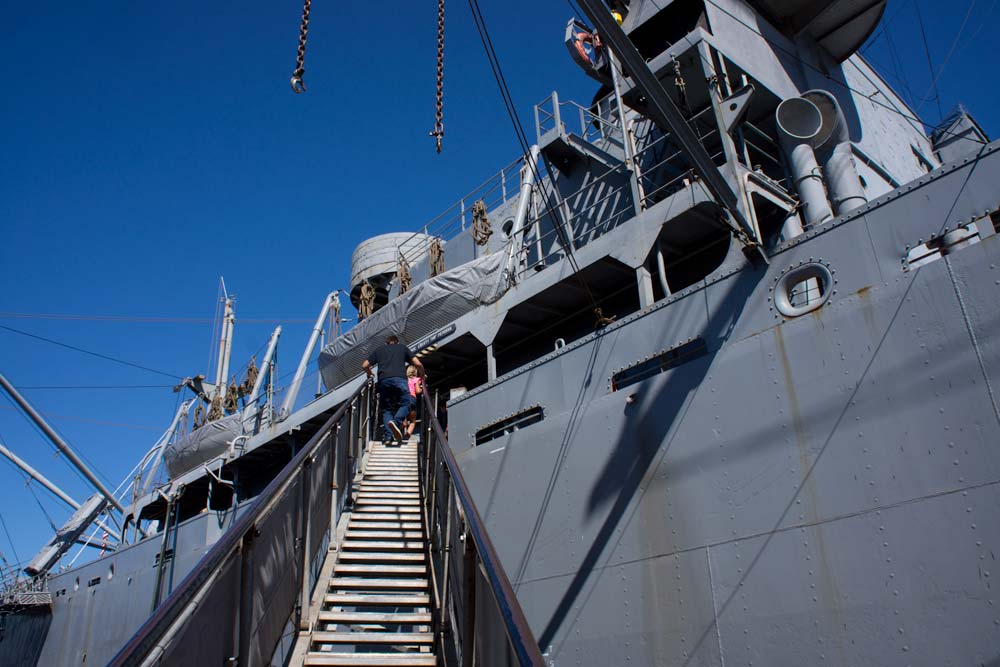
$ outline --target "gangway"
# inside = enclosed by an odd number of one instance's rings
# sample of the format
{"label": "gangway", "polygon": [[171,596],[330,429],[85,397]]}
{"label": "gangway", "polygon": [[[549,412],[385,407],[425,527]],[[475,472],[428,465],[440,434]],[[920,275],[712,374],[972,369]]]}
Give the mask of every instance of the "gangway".
{"label": "gangway", "polygon": [[195,664],[256,667],[269,664],[365,666],[544,666],[544,661],[437,420],[430,392],[423,393],[425,419],[419,437],[396,448],[374,440],[378,409],[373,383],[365,383],[343,402],[167,598],[111,662],[113,666]]}

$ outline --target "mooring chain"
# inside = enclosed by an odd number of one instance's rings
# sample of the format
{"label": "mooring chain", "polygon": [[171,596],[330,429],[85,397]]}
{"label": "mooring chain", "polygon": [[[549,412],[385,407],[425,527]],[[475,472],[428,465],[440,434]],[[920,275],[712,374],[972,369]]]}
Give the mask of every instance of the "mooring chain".
{"label": "mooring chain", "polygon": [[291,87],[296,94],[306,92],[306,88],[304,82],[304,63],[310,11],[311,9],[311,0],[304,0],[303,10],[300,28],[300,32],[297,50],[296,65],[290,80]]}
{"label": "mooring chain", "polygon": [[437,154],[441,152],[444,133],[443,120],[443,93],[444,61],[444,38],[445,16],[445,0],[438,0],[437,48],[436,67],[436,93],[435,116],[435,126],[429,135],[435,138]]}

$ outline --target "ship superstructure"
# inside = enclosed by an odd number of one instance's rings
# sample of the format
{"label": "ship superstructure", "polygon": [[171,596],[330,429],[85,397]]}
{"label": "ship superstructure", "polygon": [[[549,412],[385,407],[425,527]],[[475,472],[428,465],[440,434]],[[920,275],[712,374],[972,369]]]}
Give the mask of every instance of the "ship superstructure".
{"label": "ship superstructure", "polygon": [[[424,431],[423,443],[445,439],[474,507],[493,548],[548,664],[991,664],[1000,654],[989,572],[1000,541],[997,526],[1000,417],[994,318],[1000,256],[1000,149],[961,108],[930,136],[900,96],[856,52],[883,16],[885,2],[783,2],[727,0],[616,3],[610,8],[585,0],[564,33],[570,54],[598,86],[586,105],[552,95],[535,107],[535,144],[418,233],[375,237],[356,250],[349,294],[363,320],[323,345],[319,335],[339,296],[326,299],[287,394],[271,392],[268,369],[278,330],[245,403],[184,436],[163,441],[169,480],[137,494],[125,515],[135,542],[94,563],[47,578],[51,599],[6,616],[2,653],[56,666],[137,656],[154,643],[173,656],[206,595],[225,595],[224,570],[263,498],[283,508],[278,485],[309,450],[351,466],[372,489],[377,476],[361,451],[334,448],[381,437],[361,416],[374,411],[359,363],[391,333],[418,349],[448,432]],[[353,503],[346,478],[337,477],[333,506],[304,536],[289,527],[290,553],[273,555],[271,575],[295,559],[302,597],[238,609],[260,622],[250,637],[217,619],[236,647],[204,643],[243,664],[338,660],[358,649],[330,614],[359,613],[307,604],[340,537],[335,528]],[[306,367],[315,354],[325,387],[314,400],[296,408]],[[402,492],[430,505],[430,491],[413,477]],[[431,541],[435,524],[429,511],[419,529]],[[409,660],[428,660],[426,652],[404,643]],[[431,611],[409,610],[418,626]],[[437,641],[417,632],[417,645]]]}

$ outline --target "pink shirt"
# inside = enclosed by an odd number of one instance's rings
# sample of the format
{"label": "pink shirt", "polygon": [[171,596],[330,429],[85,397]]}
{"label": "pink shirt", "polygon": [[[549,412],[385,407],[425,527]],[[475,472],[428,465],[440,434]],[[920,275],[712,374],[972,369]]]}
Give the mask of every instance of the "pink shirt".
{"label": "pink shirt", "polygon": [[412,377],[408,379],[408,384],[410,395],[417,396],[417,390],[421,385],[421,377]]}

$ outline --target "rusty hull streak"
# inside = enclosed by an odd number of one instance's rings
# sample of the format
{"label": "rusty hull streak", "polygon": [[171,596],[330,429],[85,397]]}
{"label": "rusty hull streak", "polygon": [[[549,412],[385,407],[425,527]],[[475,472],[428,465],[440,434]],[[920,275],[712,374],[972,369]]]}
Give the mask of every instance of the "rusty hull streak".
{"label": "rusty hull streak", "polygon": [[[794,495],[798,495],[804,490],[806,494],[806,512],[815,529],[816,543],[815,547],[818,558],[818,567],[821,590],[817,594],[830,600],[829,606],[834,618],[827,625],[828,630],[836,633],[834,644],[840,656],[839,664],[849,664],[843,652],[845,642],[850,640],[839,631],[847,628],[841,617],[841,598],[828,562],[827,549],[823,533],[823,520],[819,517],[816,490],[811,477],[811,464],[808,448],[808,433],[801,415],[801,411],[791,367],[783,335],[783,326],[779,325],[773,329],[787,395],[787,402],[791,415],[799,459],[801,480],[798,489]],[[808,543],[804,541],[804,546],[808,547]],[[814,312],[818,313],[822,308]]]}

